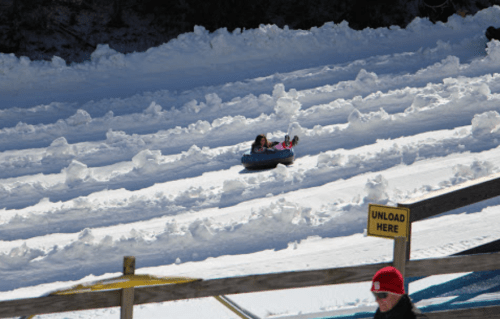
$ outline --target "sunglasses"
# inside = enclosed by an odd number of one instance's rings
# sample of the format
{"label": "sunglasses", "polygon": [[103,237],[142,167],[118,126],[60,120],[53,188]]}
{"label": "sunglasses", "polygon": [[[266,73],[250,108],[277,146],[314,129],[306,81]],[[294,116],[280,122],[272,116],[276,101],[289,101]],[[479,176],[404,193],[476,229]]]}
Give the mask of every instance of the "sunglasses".
{"label": "sunglasses", "polygon": [[388,294],[387,292],[372,292],[376,299],[383,299],[387,298]]}

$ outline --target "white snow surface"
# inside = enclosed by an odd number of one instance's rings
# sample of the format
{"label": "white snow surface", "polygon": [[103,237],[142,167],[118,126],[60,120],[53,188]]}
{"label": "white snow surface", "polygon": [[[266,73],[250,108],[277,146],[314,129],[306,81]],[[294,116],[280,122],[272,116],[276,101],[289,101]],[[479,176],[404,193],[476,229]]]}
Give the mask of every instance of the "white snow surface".
{"label": "white snow surface", "polygon": [[[500,7],[494,6],[467,17],[452,16],[447,23],[433,24],[417,17],[406,29],[395,27],[354,31],[345,22],[304,30],[281,29],[274,25],[262,25],[259,29],[209,32],[202,27],[143,53],[121,54],[102,44],[85,63],[67,65],[59,56],[47,62],[0,53],[0,300],[34,297],[75,284],[117,276],[122,268],[123,256],[136,256],[137,272],[163,276],[188,276],[204,279],[299,270],[340,267],[392,261],[392,240],[365,236],[369,203],[393,205],[434,191],[500,172],[500,41],[488,42],[483,33],[489,25],[500,25]],[[494,199],[414,224],[411,257],[415,259],[447,256],[500,238],[500,199]],[[317,314],[377,308],[366,283],[253,294],[234,295],[231,299],[261,318],[312,318]],[[245,170],[239,161],[260,132],[272,140],[282,140],[285,134],[300,136],[294,165],[259,171]],[[237,318],[212,298],[135,306],[134,318],[180,317],[185,318]],[[119,318],[119,308],[45,315],[35,318]],[[409,285],[412,292],[461,274],[423,279]]]}

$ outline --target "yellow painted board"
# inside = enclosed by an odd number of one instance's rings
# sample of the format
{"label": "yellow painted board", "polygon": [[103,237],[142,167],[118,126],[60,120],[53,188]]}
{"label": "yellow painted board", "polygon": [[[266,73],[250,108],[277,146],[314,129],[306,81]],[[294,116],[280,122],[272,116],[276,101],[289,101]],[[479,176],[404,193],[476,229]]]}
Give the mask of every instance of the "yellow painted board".
{"label": "yellow painted board", "polygon": [[[90,292],[95,291],[120,289],[143,286],[177,284],[198,281],[202,279],[200,279],[185,277],[160,277],[149,275],[124,275],[118,277],[77,285],[68,289],[60,290],[51,293],[48,295],[65,295]],[[35,315],[21,317],[20,319],[31,319],[35,317]]]}
{"label": "yellow painted board", "polygon": [[119,289],[143,286],[174,284],[186,283],[201,280],[199,279],[184,277],[159,277],[148,275],[123,275],[123,276],[85,284],[81,284],[68,289],[56,291],[50,294],[53,295],[61,295],[81,293],[95,291]]}
{"label": "yellow painted board", "polygon": [[393,238],[399,236],[405,237],[408,240],[410,233],[410,211],[408,208],[398,207],[393,207],[381,205],[369,204],[368,215],[367,235],[372,236],[388,238]]}

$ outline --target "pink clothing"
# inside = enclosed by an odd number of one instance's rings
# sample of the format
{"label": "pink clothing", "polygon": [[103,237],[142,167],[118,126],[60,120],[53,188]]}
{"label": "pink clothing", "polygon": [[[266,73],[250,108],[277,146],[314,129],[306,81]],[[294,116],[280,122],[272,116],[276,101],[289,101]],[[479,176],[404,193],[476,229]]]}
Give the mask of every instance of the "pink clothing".
{"label": "pink clothing", "polygon": [[280,143],[274,146],[274,147],[276,150],[280,150],[291,149],[293,147],[292,143],[289,143],[289,146],[286,146],[285,142],[281,142],[283,143]]}

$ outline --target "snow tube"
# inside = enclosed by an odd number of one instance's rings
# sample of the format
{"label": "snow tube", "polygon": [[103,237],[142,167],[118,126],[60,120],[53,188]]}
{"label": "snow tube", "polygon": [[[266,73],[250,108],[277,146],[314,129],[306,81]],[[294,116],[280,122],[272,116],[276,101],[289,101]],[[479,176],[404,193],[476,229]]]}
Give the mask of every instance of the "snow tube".
{"label": "snow tube", "polygon": [[253,153],[249,150],[244,153],[242,157],[241,161],[244,167],[248,169],[258,169],[271,168],[275,167],[279,164],[289,165],[293,163],[294,159],[294,153],[293,148],[280,151],[268,151],[261,153]]}

